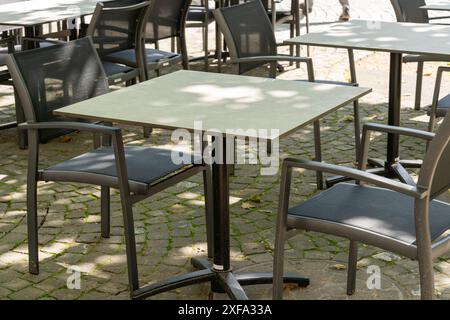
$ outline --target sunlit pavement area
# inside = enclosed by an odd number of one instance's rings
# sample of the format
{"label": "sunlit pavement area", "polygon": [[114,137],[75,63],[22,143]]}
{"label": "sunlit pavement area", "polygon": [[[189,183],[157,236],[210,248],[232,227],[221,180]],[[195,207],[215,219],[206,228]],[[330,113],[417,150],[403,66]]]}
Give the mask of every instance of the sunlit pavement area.
{"label": "sunlit pavement area", "polygon": [[[118,192],[112,195],[112,227],[110,240],[100,237],[100,188],[83,185],[62,183],[39,183],[39,232],[41,271],[37,276],[28,274],[26,231],[26,184],[27,152],[17,147],[16,129],[0,132],[1,155],[0,160],[0,299],[129,299],[122,217]],[[345,294],[348,241],[344,239],[310,232],[300,234],[288,241],[286,248],[286,270],[299,273],[310,278],[312,284],[305,290],[286,285],[284,297],[288,299],[419,299],[418,263],[369,246],[360,246],[356,294],[349,298]],[[134,206],[141,283],[151,283],[168,277],[193,271],[190,261],[191,257],[206,256],[206,243],[202,178],[200,175]],[[238,165],[231,181],[231,234],[232,264],[235,271],[272,271],[272,266],[276,210],[278,205],[279,176],[261,176],[259,166]],[[381,53],[356,52],[359,85],[373,88],[373,93],[361,100],[363,122],[386,123],[387,109],[389,55]],[[322,120],[324,162],[354,166],[354,145],[352,107],[348,106]],[[349,78],[345,50],[310,47],[316,70],[316,78],[340,80]],[[91,135],[75,133],[68,139],[57,139],[42,146],[41,163],[45,166],[89,150],[92,146]],[[428,121],[425,108],[419,111],[413,110],[416,65],[403,65],[402,126],[426,129]],[[308,127],[280,141],[280,156],[313,159],[313,142],[312,127]],[[351,18],[393,21],[394,15],[388,0],[353,0]],[[144,139],[141,128],[125,127],[124,138],[129,144],[173,147],[170,131],[155,130],[150,138]],[[336,21],[340,13],[338,0],[316,0],[312,15],[312,29],[326,27],[319,22]],[[297,172],[293,181],[292,203],[298,203],[316,194],[314,172]],[[435,261],[436,298],[450,299],[450,255]],[[210,299],[208,284],[189,287],[158,295],[153,299]],[[10,87],[0,87],[0,123],[14,120],[14,98]],[[406,158],[422,158],[426,146],[422,141],[409,138],[401,138],[401,157]],[[422,106],[430,104],[438,63],[426,63]],[[194,55],[201,54],[201,37],[199,29],[190,29],[188,33],[188,46]],[[370,155],[383,160],[386,140],[384,135],[374,135]],[[246,288],[251,299],[271,299],[271,285]],[[305,78],[305,69],[285,64],[285,71],[278,78],[288,80]],[[67,283],[73,269],[81,271],[80,288],[69,289]],[[373,270],[378,267],[381,272],[381,288],[374,288]],[[192,70],[204,70],[203,61],[191,63]],[[249,75],[266,76],[267,70],[262,68]],[[282,29],[277,35],[282,40],[288,34]],[[208,71],[217,72],[216,65],[213,61]],[[226,298],[220,294],[213,298]],[[222,72],[230,72],[226,66]]]}

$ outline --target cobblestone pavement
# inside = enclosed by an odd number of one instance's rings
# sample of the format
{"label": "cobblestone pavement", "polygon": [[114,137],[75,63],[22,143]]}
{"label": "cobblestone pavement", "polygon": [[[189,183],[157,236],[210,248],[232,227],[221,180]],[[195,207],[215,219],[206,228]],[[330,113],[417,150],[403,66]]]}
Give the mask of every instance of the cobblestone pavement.
{"label": "cobblestone pavement", "polygon": [[[0,159],[0,299],[128,299],[125,251],[119,198],[117,193],[112,194],[112,235],[110,239],[100,238],[100,191],[97,187],[68,183],[39,183],[39,230],[41,273],[37,277],[27,273],[26,218],[25,194],[26,188],[26,152],[17,148],[15,130],[0,132],[0,143],[2,155]],[[345,295],[346,265],[348,241],[340,238],[310,232],[300,234],[286,244],[287,269],[311,277],[311,286],[305,289],[286,287],[285,298],[292,299],[417,299],[419,290],[417,263],[369,246],[360,246],[357,293],[350,298]],[[145,283],[192,271],[190,258],[205,255],[205,227],[201,177],[197,176],[134,206],[141,282]],[[231,180],[231,233],[232,263],[236,271],[271,271],[275,222],[279,184],[278,176],[260,176],[258,166],[238,166]],[[361,86],[373,87],[374,92],[362,100],[363,121],[384,123],[387,118],[388,55],[380,53],[357,52],[357,68]],[[351,108],[347,107],[323,119],[324,161],[338,164],[353,165],[354,149],[353,142]],[[341,50],[311,48],[311,55],[315,61],[317,78],[348,79],[348,71],[344,62],[347,54]],[[74,132],[69,143],[57,139],[43,146],[41,162],[43,166],[59,161],[88,150],[91,146],[90,136]],[[425,130],[427,121],[426,111],[412,111],[415,66],[406,65],[404,71],[402,125]],[[313,157],[312,127],[308,127],[281,141],[281,157],[290,156],[309,159]],[[353,0],[352,5],[352,17],[369,18],[373,15],[388,20],[394,19],[388,1]],[[126,143],[171,147],[170,131],[156,130],[150,139],[143,139],[141,130],[124,126]],[[437,298],[450,299],[450,255],[435,261]],[[293,202],[300,202],[315,194],[314,175],[308,172],[298,172],[293,182]],[[156,296],[155,299],[208,299],[208,285],[196,285]],[[313,22],[335,20],[339,12],[339,4],[329,0],[316,0],[312,18]],[[0,87],[0,122],[6,122],[13,117],[13,97],[10,88]],[[404,158],[421,158],[425,145],[413,139],[401,138],[401,153]],[[423,105],[429,103],[437,64],[428,64],[426,72]],[[381,290],[369,290],[366,284],[369,277],[368,267],[374,265],[381,268]],[[67,289],[68,270],[74,265],[82,271],[80,290]],[[384,158],[385,136],[374,136],[371,146],[371,156]],[[271,286],[248,287],[249,297],[256,299],[269,299]],[[279,76],[283,79],[296,79],[304,76],[304,70],[286,66],[286,72]],[[198,48],[198,31],[189,30],[191,47]],[[192,69],[203,70],[203,63],[194,63]],[[252,75],[263,75],[266,70],[256,70]],[[216,71],[213,64],[209,71]]]}

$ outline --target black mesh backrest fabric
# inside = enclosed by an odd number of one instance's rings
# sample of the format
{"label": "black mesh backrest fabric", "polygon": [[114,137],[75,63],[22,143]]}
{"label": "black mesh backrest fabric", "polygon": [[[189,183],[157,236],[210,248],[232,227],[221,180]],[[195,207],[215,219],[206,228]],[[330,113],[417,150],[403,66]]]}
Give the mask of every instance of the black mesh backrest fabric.
{"label": "black mesh backrest fabric", "polygon": [[147,42],[151,43],[155,43],[159,40],[174,37],[179,37],[181,33],[186,20],[188,10],[191,0],[151,0],[147,23],[145,31],[145,37]]}
{"label": "black mesh backrest fabric", "polygon": [[[272,25],[260,0],[256,0],[239,5],[220,9],[229,30],[231,34],[236,51],[235,54],[237,58],[260,56],[272,56],[277,54],[277,50],[276,41],[273,30]],[[266,63],[263,62],[254,62],[250,63],[240,63],[238,72],[243,73],[262,65]]]}
{"label": "black mesh backrest fabric", "polygon": [[428,23],[429,21],[427,10],[420,9],[420,7],[426,5],[425,0],[397,0],[403,18],[403,22],[422,23]]}
{"label": "black mesh backrest fabric", "polygon": [[419,178],[418,185],[424,187],[429,188],[431,198],[434,198],[442,193],[447,191],[450,187],[450,112],[449,112],[440,126],[433,141],[431,142],[424,160]]}
{"label": "black mesh backrest fabric", "polygon": [[[52,115],[53,110],[85,100],[109,92],[108,81],[98,56],[93,46],[90,38],[83,38],[78,40],[59,45],[16,53],[13,56],[17,70],[23,80],[24,87],[28,93],[29,99],[25,96],[20,97],[24,109],[26,121],[31,122],[57,121],[62,119]],[[40,138],[43,143],[61,134],[62,130],[47,130],[41,132]],[[15,84],[20,79],[14,79]]]}
{"label": "black mesh backrest fabric", "polygon": [[[136,45],[136,35],[138,28],[139,19],[146,7],[135,6],[146,1],[142,0],[116,0],[114,1],[109,1],[98,4],[104,8],[94,19],[95,23],[93,28],[89,34],[92,38],[100,56],[102,57],[111,53],[128,49],[135,49]],[[116,8],[116,10],[107,10],[110,8]]]}

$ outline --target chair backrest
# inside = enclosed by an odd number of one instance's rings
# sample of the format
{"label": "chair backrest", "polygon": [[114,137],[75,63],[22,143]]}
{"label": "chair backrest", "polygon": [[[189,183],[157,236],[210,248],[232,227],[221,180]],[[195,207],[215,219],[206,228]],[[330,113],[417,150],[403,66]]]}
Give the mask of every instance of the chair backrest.
{"label": "chair backrest", "polygon": [[420,7],[426,5],[425,0],[391,0],[391,3],[394,9],[396,16],[398,22],[426,23],[430,22],[427,10],[420,9]]}
{"label": "chair backrest", "polygon": [[418,182],[418,186],[428,189],[430,193],[430,198],[432,199],[445,192],[450,188],[450,111],[444,119],[437,132],[435,137],[430,144],[424,159]]}
{"label": "chair backrest", "polygon": [[116,0],[98,3],[87,32],[87,36],[91,36],[101,58],[102,57],[111,53],[128,49],[136,49],[139,38],[143,36],[144,17],[146,16],[150,2],[141,0]]}
{"label": "chair backrest", "polygon": [[[239,5],[218,9],[214,11],[215,18],[225,38],[232,59],[259,56],[273,56],[277,54],[277,47],[272,25],[260,0],[255,0]],[[265,64],[267,62],[253,62],[249,63],[239,63],[239,74],[243,73]]]}
{"label": "chair backrest", "polygon": [[[53,110],[69,105],[109,92],[108,81],[97,53],[89,36],[75,41],[32,50],[24,51],[12,54],[7,59],[7,65],[10,72],[24,112],[26,122],[32,122],[58,121],[62,119],[53,115]],[[43,130],[40,134],[40,141],[45,142],[64,133],[60,130]]]}
{"label": "chair backrest", "polygon": [[159,40],[176,37],[180,37],[184,31],[188,12],[192,0],[151,0],[145,31],[145,38],[147,43],[157,43]]}

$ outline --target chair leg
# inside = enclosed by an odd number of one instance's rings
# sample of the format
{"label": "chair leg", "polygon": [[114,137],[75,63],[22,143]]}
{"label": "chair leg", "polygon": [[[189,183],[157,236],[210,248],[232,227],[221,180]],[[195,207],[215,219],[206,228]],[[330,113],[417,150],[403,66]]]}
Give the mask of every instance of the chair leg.
{"label": "chair leg", "polygon": [[360,125],[361,127],[360,112],[360,106],[359,101],[354,101],[354,124],[355,138],[355,142],[356,162],[358,162],[360,156],[361,148],[361,130]]}
{"label": "chair leg", "polygon": [[424,62],[418,62],[417,74],[416,81],[415,103],[415,110],[420,110],[421,108],[421,96],[422,92],[423,76]]}
{"label": "chair leg", "polygon": [[[320,121],[318,120],[314,122],[314,134],[315,154],[315,161],[320,162],[322,162],[322,155],[320,125]],[[317,172],[316,175],[317,183],[317,187],[320,191],[324,188],[323,177],[323,173],[321,172]]]}
{"label": "chair leg", "polygon": [[[295,36],[295,25],[292,23],[290,23],[290,38],[294,38]],[[294,56],[294,45],[291,45],[290,44],[289,49],[290,56]],[[293,64],[293,62],[289,62],[289,65],[292,66]]]}
{"label": "chair leg", "polygon": [[276,228],[273,268],[273,300],[281,300],[283,297],[283,285],[284,263],[284,248],[287,232],[287,215],[289,203],[291,180],[291,172],[287,168],[283,166],[283,170],[281,176],[279,200],[279,204]]}
{"label": "chair leg", "polygon": [[434,300],[434,293],[435,289],[434,282],[434,277],[433,264],[430,258],[426,258],[424,257],[419,260],[420,285],[421,295],[421,300]]}
{"label": "chair leg", "polygon": [[204,191],[205,203],[206,230],[207,242],[207,251],[208,259],[213,259],[214,255],[213,251],[214,247],[213,238],[214,238],[213,229],[214,223],[213,218],[214,214],[212,177],[211,169],[208,165],[203,172]]}
{"label": "chair leg", "polygon": [[29,272],[36,275],[39,274],[39,268],[38,245],[38,228],[37,205],[37,185],[36,181],[33,181],[28,184],[27,197],[27,221],[28,239],[29,261]]}
{"label": "chair leg", "polygon": [[143,136],[146,138],[150,138],[151,134],[153,130],[152,128],[144,127],[143,128]]}
{"label": "chair leg", "polygon": [[106,186],[101,186],[101,234],[103,238],[109,238],[110,236],[110,188]]}
{"label": "chair leg", "polygon": [[285,226],[277,226],[277,229],[275,243],[274,259],[273,272],[273,300],[283,300],[283,285],[284,263],[284,246],[286,233]]}
{"label": "chair leg", "polygon": [[425,198],[420,200],[416,199],[414,208],[415,226],[417,250],[417,258],[419,265],[421,300],[432,300],[434,297],[434,281],[433,260],[432,253],[429,217],[429,199]]}
{"label": "chair leg", "polygon": [[347,282],[347,295],[352,295],[355,293],[356,281],[357,264],[358,252],[358,244],[356,241],[350,240],[349,251],[348,269]]}

